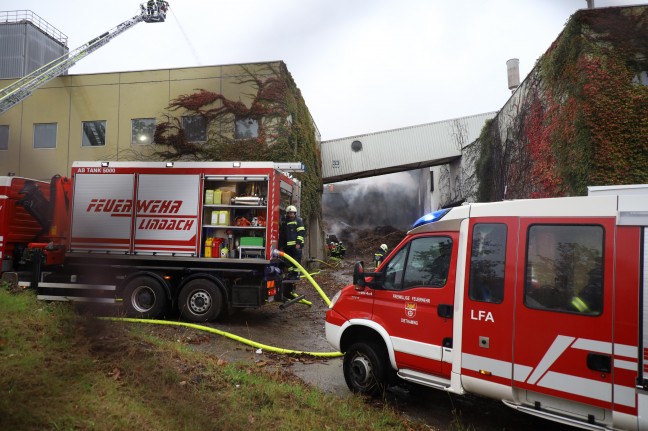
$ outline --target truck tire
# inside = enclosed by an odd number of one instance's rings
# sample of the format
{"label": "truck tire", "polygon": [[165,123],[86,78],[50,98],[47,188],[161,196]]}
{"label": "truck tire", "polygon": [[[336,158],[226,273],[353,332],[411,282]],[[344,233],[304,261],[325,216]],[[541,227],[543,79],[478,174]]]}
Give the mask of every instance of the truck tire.
{"label": "truck tire", "polygon": [[343,373],[347,385],[352,392],[370,396],[377,396],[383,394],[388,382],[388,368],[387,353],[384,348],[373,342],[357,342],[350,346],[344,355],[343,364]]}
{"label": "truck tire", "polygon": [[167,299],[164,288],[160,282],[154,278],[146,276],[138,276],[129,281],[123,292],[123,303],[126,314],[130,317],[141,318],[150,318],[155,319],[163,316],[166,309]]}
{"label": "truck tire", "polygon": [[197,279],[189,282],[182,289],[179,296],[179,304],[180,312],[183,318],[191,322],[205,322],[214,320],[220,317],[224,309],[222,293],[216,284],[210,280],[202,279]]}

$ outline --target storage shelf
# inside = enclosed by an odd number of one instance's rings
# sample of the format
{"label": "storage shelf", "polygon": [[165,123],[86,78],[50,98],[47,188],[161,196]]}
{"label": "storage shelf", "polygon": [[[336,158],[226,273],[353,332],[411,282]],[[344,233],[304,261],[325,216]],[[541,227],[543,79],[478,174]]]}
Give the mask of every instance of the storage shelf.
{"label": "storage shelf", "polygon": [[239,226],[221,225],[203,224],[203,228],[210,228],[231,229],[240,229],[259,230],[266,229],[266,227],[262,226]]}
{"label": "storage shelf", "polygon": [[206,204],[202,206],[205,208],[225,208],[246,209],[264,209],[268,207],[264,205],[263,206],[251,205],[236,205],[216,204]]}

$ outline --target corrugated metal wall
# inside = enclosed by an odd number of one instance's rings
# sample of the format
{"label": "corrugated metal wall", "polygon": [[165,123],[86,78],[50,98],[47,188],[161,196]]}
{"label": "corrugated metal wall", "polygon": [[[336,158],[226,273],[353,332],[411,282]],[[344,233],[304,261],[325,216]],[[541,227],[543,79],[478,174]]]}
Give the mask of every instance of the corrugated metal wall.
{"label": "corrugated metal wall", "polygon": [[29,21],[20,22],[0,22],[0,79],[15,78],[23,77],[45,64],[63,55],[69,51],[66,45],[55,39]]}

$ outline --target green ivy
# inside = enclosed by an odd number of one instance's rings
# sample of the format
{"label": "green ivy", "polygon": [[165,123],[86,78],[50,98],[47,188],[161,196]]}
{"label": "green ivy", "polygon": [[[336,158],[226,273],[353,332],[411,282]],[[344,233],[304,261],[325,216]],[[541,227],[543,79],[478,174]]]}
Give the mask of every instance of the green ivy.
{"label": "green ivy", "polygon": [[[488,122],[480,138],[482,152],[477,164],[480,200],[498,200],[504,197],[500,184],[511,182],[513,172],[527,172],[527,177],[514,179],[531,186],[509,188],[519,193],[506,198],[522,198],[538,196],[584,195],[589,185],[647,183],[648,177],[648,86],[638,82],[638,75],[648,73],[648,6],[625,7],[581,10],[574,14],[559,37],[539,60],[519,91],[525,91],[515,116],[522,119],[523,126],[500,131],[498,121]],[[531,169],[521,169],[516,165],[523,161],[508,156],[511,143],[519,149],[529,146],[532,163]],[[506,135],[505,141],[497,137]],[[547,167],[547,160],[554,164]]]}

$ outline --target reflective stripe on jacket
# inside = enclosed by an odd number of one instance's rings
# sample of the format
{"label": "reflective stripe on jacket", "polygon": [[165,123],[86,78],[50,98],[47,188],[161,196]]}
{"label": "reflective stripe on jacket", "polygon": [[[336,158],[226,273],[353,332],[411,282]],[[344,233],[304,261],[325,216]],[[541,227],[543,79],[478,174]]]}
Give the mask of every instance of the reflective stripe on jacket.
{"label": "reflective stripe on jacket", "polygon": [[293,247],[298,244],[302,247],[304,246],[306,231],[301,218],[297,217],[294,220],[286,221],[284,228],[285,245],[288,247]]}

